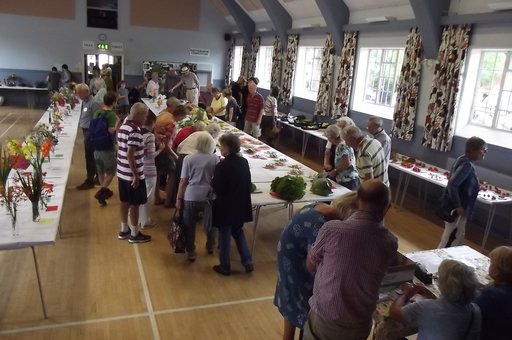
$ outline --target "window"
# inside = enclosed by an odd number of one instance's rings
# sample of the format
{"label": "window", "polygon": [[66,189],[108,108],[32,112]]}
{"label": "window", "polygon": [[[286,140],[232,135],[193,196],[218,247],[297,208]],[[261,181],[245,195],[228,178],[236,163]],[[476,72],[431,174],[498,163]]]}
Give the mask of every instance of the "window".
{"label": "window", "polygon": [[316,100],[319,86],[321,71],[322,47],[299,47],[298,52],[293,94],[298,97],[312,100]]}
{"label": "window", "polygon": [[512,51],[485,51],[481,53],[477,79],[473,99],[469,123],[501,130],[512,131],[512,65],[511,61]]}
{"label": "window", "polygon": [[260,82],[259,81],[258,87],[264,88],[266,89],[270,89],[271,83],[272,58],[273,54],[273,46],[261,46],[257,57],[257,61],[255,73],[258,78]]}
{"label": "window", "polygon": [[241,72],[242,58],[243,47],[241,46],[235,46],[234,51],[233,64],[233,68],[231,74],[232,80],[235,81],[239,78]]}
{"label": "window", "polygon": [[398,84],[404,53],[404,49],[395,48],[389,49],[361,48],[356,73],[354,97],[352,106],[354,110],[391,119],[396,101],[396,91]]}

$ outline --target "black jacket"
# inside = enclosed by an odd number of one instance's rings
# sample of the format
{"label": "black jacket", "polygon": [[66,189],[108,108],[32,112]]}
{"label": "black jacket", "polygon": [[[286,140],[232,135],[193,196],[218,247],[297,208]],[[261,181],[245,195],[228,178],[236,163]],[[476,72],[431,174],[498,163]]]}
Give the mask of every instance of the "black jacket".
{"label": "black jacket", "polygon": [[216,165],[212,182],[213,191],[215,195],[215,199],[213,203],[213,226],[218,227],[226,226],[241,227],[243,223],[252,221],[251,184],[251,176],[247,160],[240,156],[235,154],[230,154],[222,161]]}

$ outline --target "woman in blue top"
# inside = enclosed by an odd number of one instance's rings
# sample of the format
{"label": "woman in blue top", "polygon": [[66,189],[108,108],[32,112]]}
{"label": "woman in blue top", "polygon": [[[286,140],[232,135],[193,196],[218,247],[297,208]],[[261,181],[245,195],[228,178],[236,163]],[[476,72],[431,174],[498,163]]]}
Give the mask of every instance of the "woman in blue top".
{"label": "woman in blue top", "polygon": [[481,290],[479,294],[473,302],[479,306],[482,315],[481,336],[481,340],[503,340],[510,339],[512,335],[512,247],[502,246],[493,250],[489,255],[491,261],[489,269],[489,274],[494,281],[492,285]]}
{"label": "woman in blue top", "polygon": [[350,146],[346,145],[341,136],[341,129],[336,125],[330,125],[325,132],[325,136],[335,149],[334,168],[328,172],[328,177],[336,179],[336,182],[351,190],[357,189],[359,185],[359,176],[355,166],[355,156],[354,151]]}
{"label": "woman in blue top", "polygon": [[306,205],[290,220],[281,235],[277,251],[278,277],[275,294],[274,303],[284,318],[284,329],[283,340],[294,340],[295,328],[303,329],[310,308],[308,301],[312,294],[314,279],[314,275],[307,270],[306,265],[307,252],[315,241],[321,227],[327,221],[335,219],[346,219],[356,210],[357,202],[356,192],[351,192],[337,198],[329,205],[322,203]]}
{"label": "woman in blue top", "polygon": [[457,158],[451,169],[451,174],[446,189],[450,200],[455,208],[458,216],[454,222],[445,222],[444,231],[438,248],[442,248],[462,245],[465,233],[466,220],[470,217],[479,192],[479,182],[472,162],[483,160],[487,152],[487,145],[485,141],[478,137],[471,137],[466,141],[465,150],[465,154]]}

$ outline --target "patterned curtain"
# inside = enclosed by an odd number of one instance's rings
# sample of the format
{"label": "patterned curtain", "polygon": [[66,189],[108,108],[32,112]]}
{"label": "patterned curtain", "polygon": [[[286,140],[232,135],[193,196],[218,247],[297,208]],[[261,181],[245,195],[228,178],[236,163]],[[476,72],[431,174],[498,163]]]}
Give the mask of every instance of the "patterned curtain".
{"label": "patterned curtain", "polygon": [[331,88],[333,72],[334,58],[335,51],[334,50],[334,43],[330,33],[328,33],[325,41],[322,53],[321,71],[319,87],[317,97],[317,101],[315,107],[315,114],[324,115],[328,115],[330,103],[329,100],[331,93]]}
{"label": "patterned curtain", "polygon": [[243,47],[242,54],[241,68],[240,75],[246,78],[247,79],[249,78],[250,70],[250,52],[249,47],[247,43],[244,43]]}
{"label": "patterned curtain", "polygon": [[452,25],[444,28],[432,85],[432,89],[428,106],[422,145],[440,151],[448,151],[451,149],[454,130],[454,115],[458,98],[460,81],[460,73],[463,68],[469,42],[471,29],[471,25]]}
{"label": "patterned curtain", "polygon": [[347,116],[352,87],[356,52],[358,36],[358,32],[345,32],[339,72],[337,80],[336,93],[334,97],[333,108],[331,114],[333,117],[340,116]]}
{"label": "patterned curtain", "polygon": [[258,54],[259,53],[260,45],[260,37],[253,37],[252,40],[250,57],[249,64],[249,72],[247,78],[247,79],[251,77],[255,76],[256,67]]}
{"label": "patterned curtain", "polygon": [[233,70],[234,57],[235,41],[236,40],[232,39],[225,45],[227,46],[226,57],[226,66],[224,78],[225,80],[225,86],[229,86],[231,82],[232,78]]}
{"label": "patterned curtain", "polygon": [[421,64],[423,49],[422,40],[418,28],[412,28],[407,39],[401,73],[397,91],[397,98],[395,106],[395,110],[393,116],[393,127],[390,135],[396,138],[411,141],[413,137],[416,112],[418,100],[418,94],[421,72]]}
{"label": "patterned curtain", "polygon": [[283,104],[287,105],[291,105],[291,89],[293,81],[293,78],[297,57],[299,39],[299,35],[289,35],[286,56],[284,62],[284,68],[280,96],[280,100]]}
{"label": "patterned curtain", "polygon": [[274,40],[273,47],[272,61],[271,82],[271,86],[280,86],[281,84],[282,58],[283,60],[282,50],[282,46],[281,41],[278,35],[276,35]]}

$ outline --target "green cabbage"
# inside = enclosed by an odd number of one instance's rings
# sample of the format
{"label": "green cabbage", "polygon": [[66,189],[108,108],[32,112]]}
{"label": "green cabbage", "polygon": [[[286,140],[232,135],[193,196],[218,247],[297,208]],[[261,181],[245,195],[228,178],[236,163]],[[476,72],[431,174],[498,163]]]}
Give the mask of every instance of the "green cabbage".
{"label": "green cabbage", "polygon": [[331,194],[332,192],[329,181],[327,178],[317,178],[312,181],[311,188],[311,192],[317,195],[323,196],[327,196]]}
{"label": "green cabbage", "polygon": [[275,192],[280,198],[286,201],[291,202],[302,198],[305,194],[306,183],[302,177],[287,175],[283,177],[277,177],[272,181],[271,186],[271,191]]}

